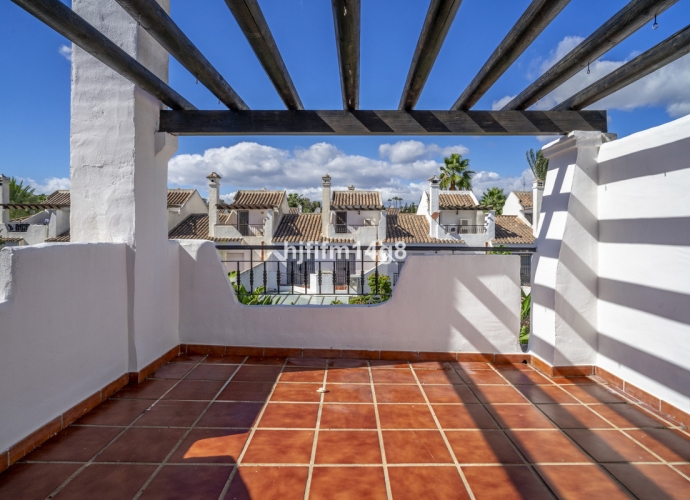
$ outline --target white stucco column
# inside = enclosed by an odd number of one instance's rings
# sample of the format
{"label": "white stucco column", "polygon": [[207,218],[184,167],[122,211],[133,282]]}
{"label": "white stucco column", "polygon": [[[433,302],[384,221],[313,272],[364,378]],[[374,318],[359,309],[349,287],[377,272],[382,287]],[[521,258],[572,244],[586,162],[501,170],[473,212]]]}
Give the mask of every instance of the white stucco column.
{"label": "white stucco column", "polygon": [[532,197],[533,201],[532,214],[532,223],[533,233],[535,237],[538,235],[539,221],[543,195],[544,189],[544,180],[535,180],[533,183]]}
{"label": "white stucco column", "polygon": [[207,178],[209,181],[209,195],[208,200],[209,222],[209,236],[214,237],[215,235],[216,226],[218,223],[218,210],[217,205],[219,202],[219,192],[221,176],[214,172],[212,172]]}
{"label": "white stucco column", "polygon": [[533,353],[553,366],[595,364],[597,345],[597,272],[598,216],[597,211],[598,155],[599,147],[614,136],[597,132],[573,132],[546,146],[543,152],[549,160],[549,168],[545,183],[537,241],[537,252],[533,258],[532,305],[530,348]]}
{"label": "white stucco column", "polygon": [[327,174],[322,177],[322,237],[327,238],[329,234],[330,215],[331,185],[331,177]]}
{"label": "white stucco column", "polygon": [[[127,271],[128,275],[130,319],[129,334],[130,370],[140,369],[177,343],[175,282],[178,271],[170,267],[169,260],[174,260],[177,250],[167,240],[167,171],[168,161],[177,148],[177,138],[157,132],[161,103],[75,45],[72,60],[71,121],[70,152],[71,190],[70,233],[72,242],[120,242],[128,244]],[[73,10],[164,81],[168,79],[168,53],[113,0],[72,0]],[[158,0],[165,9],[169,11],[169,0]]]}
{"label": "white stucco column", "polygon": [[[0,175],[0,204],[5,204],[10,202],[10,179],[1,174]],[[0,223],[4,224],[8,224],[10,219],[9,216],[9,210],[3,207],[0,207]]]}
{"label": "white stucco column", "polygon": [[433,238],[439,238],[440,229],[439,222],[440,224],[439,209],[439,195],[440,187],[439,185],[440,179],[435,175],[428,179],[429,183],[429,208],[428,212],[430,233],[429,236]]}

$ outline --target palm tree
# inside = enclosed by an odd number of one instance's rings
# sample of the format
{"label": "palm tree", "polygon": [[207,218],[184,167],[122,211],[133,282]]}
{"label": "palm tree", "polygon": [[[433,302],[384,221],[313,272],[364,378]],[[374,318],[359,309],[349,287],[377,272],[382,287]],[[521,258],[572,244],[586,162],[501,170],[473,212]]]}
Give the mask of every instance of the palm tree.
{"label": "palm tree", "polygon": [[486,190],[482,195],[480,202],[483,205],[492,206],[498,216],[502,214],[502,209],[506,201],[506,196],[503,189],[497,187],[493,187]]}
{"label": "palm tree", "polygon": [[440,167],[440,188],[453,191],[458,190],[466,190],[468,191],[472,189],[472,177],[476,172],[469,170],[469,159],[463,159],[460,154],[452,154],[444,159],[445,166]]}
{"label": "palm tree", "polygon": [[[46,196],[41,194],[35,194],[35,188],[32,188],[28,185],[24,185],[24,181],[17,182],[16,177],[10,177],[10,203],[21,204],[40,203],[46,199]],[[36,213],[36,210],[14,209],[10,211],[10,219],[18,219]]]}
{"label": "palm tree", "polygon": [[549,160],[545,158],[542,151],[538,150],[536,154],[534,152],[531,148],[526,154],[527,161],[534,175],[537,180],[545,180],[548,169]]}

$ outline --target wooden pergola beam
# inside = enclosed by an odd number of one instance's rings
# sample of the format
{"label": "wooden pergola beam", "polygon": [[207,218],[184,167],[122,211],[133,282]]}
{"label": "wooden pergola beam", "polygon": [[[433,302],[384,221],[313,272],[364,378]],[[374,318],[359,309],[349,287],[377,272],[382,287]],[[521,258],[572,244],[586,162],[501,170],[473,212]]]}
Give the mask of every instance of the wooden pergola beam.
{"label": "wooden pergola beam", "polygon": [[450,109],[454,110],[470,110],[516,60],[533,42],[567,5],[571,0],[534,0],[492,54],[478,73]]}
{"label": "wooden pergola beam", "polygon": [[196,110],[194,106],[155,75],[59,0],[11,0],[16,4],[127,79],[171,108],[177,110]]}
{"label": "wooden pergola beam", "polygon": [[408,74],[399,105],[399,110],[410,110],[414,108],[419,98],[448,32],[460,6],[462,0],[431,0]]}
{"label": "wooden pergola beam", "polygon": [[679,0],[633,0],[624,7],[574,49],[555,64],[502,109],[507,110],[523,110],[529,107],[593,62],[599,57],[618,44],[645,24],[677,2]]}
{"label": "wooden pergola beam", "polygon": [[276,111],[160,111],[160,131],[180,135],[411,135],[419,136],[436,135],[563,135],[575,130],[607,132],[607,115],[605,111],[418,111],[382,110]]}
{"label": "wooden pergola beam", "polygon": [[360,21],[361,15],[360,0],[332,0],[332,7],[334,20],[336,43],[338,55],[343,103],[343,109],[352,110],[359,109],[360,60]]}
{"label": "wooden pergola beam", "polygon": [[119,5],[134,19],[169,53],[174,57],[213,94],[231,110],[247,110],[248,107],[235,91],[176,24],[162,7],[154,0],[116,0]]}
{"label": "wooden pergola beam", "polygon": [[573,110],[580,110],[598,101],[648,75],[662,67],[669,64],[690,52],[690,26],[687,26],[657,45],[607,75],[553,108],[554,111]]}
{"label": "wooden pergola beam", "polygon": [[282,100],[289,110],[303,110],[304,108],[283,60],[257,0],[224,0],[232,13]]}

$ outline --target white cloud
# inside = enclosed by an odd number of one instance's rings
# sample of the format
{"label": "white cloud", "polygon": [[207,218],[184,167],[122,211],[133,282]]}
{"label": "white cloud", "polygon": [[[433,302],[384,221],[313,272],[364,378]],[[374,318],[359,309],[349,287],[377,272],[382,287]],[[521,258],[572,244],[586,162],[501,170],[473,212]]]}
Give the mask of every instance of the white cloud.
{"label": "white cloud", "polygon": [[540,65],[540,69],[542,74],[548,70],[581,43],[584,39],[583,37],[575,36],[567,36],[559,42],[556,48],[550,52],[549,57],[542,61]]}
{"label": "white cloud", "polygon": [[532,183],[535,178],[530,168],[524,170],[520,176],[515,176],[501,177],[498,173],[483,171],[476,174],[473,179],[473,191],[475,195],[479,199],[484,191],[492,187],[502,188],[506,194],[512,191],[531,190]]}
{"label": "white cloud", "polygon": [[500,110],[511,101],[515,96],[506,96],[496,101],[492,101],[492,110]]}
{"label": "white cloud", "polygon": [[35,194],[50,194],[57,190],[65,190],[70,188],[70,178],[62,178],[52,177],[44,179],[43,183],[40,183],[30,178],[17,178],[18,181],[23,181],[31,187],[35,189]]}
{"label": "white cloud", "polygon": [[440,147],[435,144],[425,144],[420,141],[412,140],[405,140],[392,144],[381,144],[379,147],[379,155],[383,158],[387,158],[394,163],[407,163],[418,160],[445,157],[454,153],[465,155],[469,153],[469,149],[462,145],[446,147]]}
{"label": "white cloud", "polygon": [[72,47],[67,45],[61,45],[58,50],[59,54],[69,61],[71,62],[72,58]]}

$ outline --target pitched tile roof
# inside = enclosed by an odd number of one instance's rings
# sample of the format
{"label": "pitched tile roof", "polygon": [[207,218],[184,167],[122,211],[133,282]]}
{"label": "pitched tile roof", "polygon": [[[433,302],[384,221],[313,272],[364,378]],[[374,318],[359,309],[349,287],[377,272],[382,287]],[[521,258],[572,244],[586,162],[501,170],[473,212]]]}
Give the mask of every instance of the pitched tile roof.
{"label": "pitched tile roof", "polygon": [[534,244],[535,239],[531,227],[516,216],[501,215],[497,215],[495,222],[495,237],[493,241],[494,244]]}
{"label": "pitched tile roof", "polygon": [[[209,219],[208,214],[192,214],[171,230],[168,235],[169,239],[202,239],[219,242],[241,242],[243,238],[213,238],[209,236]],[[223,224],[224,218],[228,217],[227,214],[219,214],[219,222]]]}
{"label": "pitched tile roof", "polygon": [[393,243],[398,242],[428,244],[460,244],[465,243],[460,239],[440,239],[429,237],[429,224],[426,216],[413,214],[398,214],[396,215],[387,215],[386,220],[386,243]]}
{"label": "pitched tile roof", "polygon": [[193,194],[195,190],[191,189],[168,189],[167,198],[167,204],[168,208],[177,207],[181,207],[190,199]]}
{"label": "pitched tile roof", "polygon": [[68,228],[68,230],[59,235],[55,237],[49,238],[44,241],[49,242],[70,242],[70,231]]}
{"label": "pitched tile roof", "polygon": [[347,191],[334,191],[332,196],[331,209],[334,210],[384,210],[385,208],[381,201],[380,193],[376,191],[349,190]]}
{"label": "pitched tile roof", "polygon": [[236,193],[232,203],[226,206],[227,208],[236,209],[270,209],[280,206],[285,195],[285,191],[251,190],[241,190]]}
{"label": "pitched tile roof", "polygon": [[287,214],[283,216],[279,225],[273,237],[273,243],[288,242],[318,242],[327,241],[333,243],[354,243],[354,239],[342,238],[322,238],[322,218],[321,214],[315,213],[303,213],[301,214]]}
{"label": "pitched tile roof", "polygon": [[533,193],[528,191],[515,191],[516,196],[517,196],[520,203],[524,208],[533,208]]}
{"label": "pitched tile roof", "polygon": [[16,237],[4,238],[0,236],[0,243],[10,242],[14,242],[18,243],[24,240],[24,238],[18,237]]}
{"label": "pitched tile roof", "polygon": [[466,209],[483,210],[491,209],[491,207],[489,206],[478,204],[472,194],[468,192],[439,192],[439,210],[462,210]]}
{"label": "pitched tile roof", "polygon": [[387,216],[400,214],[400,212],[399,208],[396,208],[390,207],[386,209],[386,212]]}
{"label": "pitched tile roof", "polygon": [[71,200],[70,199],[70,190],[57,190],[49,195],[43,203],[51,205],[70,205]]}
{"label": "pitched tile roof", "polygon": [[299,207],[289,207],[289,214],[300,214]]}

